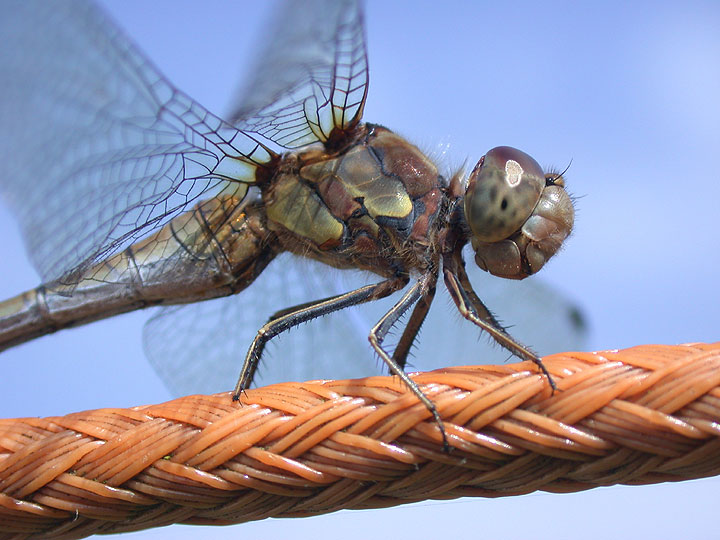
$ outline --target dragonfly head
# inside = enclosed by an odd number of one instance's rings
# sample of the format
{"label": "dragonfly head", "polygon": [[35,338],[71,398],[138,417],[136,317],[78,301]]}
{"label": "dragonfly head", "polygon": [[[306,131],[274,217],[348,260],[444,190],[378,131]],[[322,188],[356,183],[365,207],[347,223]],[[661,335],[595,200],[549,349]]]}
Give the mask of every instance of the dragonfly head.
{"label": "dragonfly head", "polygon": [[539,164],[529,155],[512,147],[502,146],[491,149],[478,163],[470,174],[464,200],[465,217],[471,232],[471,244],[475,252],[475,260],[479,267],[499,277],[515,279],[522,279],[539,271],[558,250],[571,232],[574,221],[574,208],[571,198],[566,192],[562,175],[544,173]]}

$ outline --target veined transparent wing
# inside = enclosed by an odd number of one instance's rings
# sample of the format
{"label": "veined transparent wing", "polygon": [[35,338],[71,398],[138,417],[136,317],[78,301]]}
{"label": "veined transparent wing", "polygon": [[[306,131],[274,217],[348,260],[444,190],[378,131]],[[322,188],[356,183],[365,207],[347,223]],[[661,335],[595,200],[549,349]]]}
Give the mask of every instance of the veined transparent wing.
{"label": "veined transparent wing", "polygon": [[[231,390],[237,378],[248,346],[268,317],[280,309],[340,293],[378,280],[377,276],[357,271],[339,271],[318,263],[286,254],[273,261],[253,284],[239,295],[180,306],[161,308],[145,326],[144,346],[152,365],[174,394],[209,393]],[[253,387],[285,381],[301,381],[322,378],[354,378],[386,373],[386,367],[375,358],[367,338],[371,328],[398,298],[399,293],[389,298],[337,312],[292,329],[273,340],[264,354]],[[478,293],[500,320],[512,324],[512,334],[541,354],[582,349],[586,338],[586,329],[579,310],[572,302],[535,278],[517,281],[494,277],[469,264],[468,273]],[[444,288],[438,288],[437,296],[415,345],[407,371],[436,369],[445,366],[512,361],[511,355],[460,316]],[[394,347],[393,337],[399,337],[399,330],[388,338],[389,351]]]}
{"label": "veined transparent wing", "polygon": [[70,284],[87,268],[159,228],[198,201],[224,191],[242,200],[257,168],[269,162],[273,155],[252,136],[220,120],[170,84],[95,5],[81,0],[69,2],[12,1],[4,3],[0,26],[0,70],[3,82],[0,91],[0,190],[19,222],[31,260],[45,282],[62,278]]}
{"label": "veined transparent wing", "polygon": [[354,0],[291,0],[283,5],[270,26],[272,37],[265,40],[265,49],[258,55],[253,75],[246,79],[228,118],[240,129],[258,133],[286,148],[295,148],[316,142],[333,143],[360,121],[366,99],[368,84],[368,66],[363,15],[360,3]]}

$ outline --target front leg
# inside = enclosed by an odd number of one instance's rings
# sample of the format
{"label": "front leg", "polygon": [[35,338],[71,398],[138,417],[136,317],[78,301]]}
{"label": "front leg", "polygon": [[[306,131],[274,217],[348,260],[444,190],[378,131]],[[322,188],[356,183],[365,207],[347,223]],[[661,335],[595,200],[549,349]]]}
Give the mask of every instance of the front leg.
{"label": "front leg", "polygon": [[453,300],[462,316],[489,334],[497,343],[522,360],[529,360],[536,364],[547,378],[553,391],[557,389],[555,382],[539,356],[513,338],[499,323],[473,290],[461,259],[461,252],[457,251],[452,257],[448,256],[444,259],[443,270],[445,284]]}

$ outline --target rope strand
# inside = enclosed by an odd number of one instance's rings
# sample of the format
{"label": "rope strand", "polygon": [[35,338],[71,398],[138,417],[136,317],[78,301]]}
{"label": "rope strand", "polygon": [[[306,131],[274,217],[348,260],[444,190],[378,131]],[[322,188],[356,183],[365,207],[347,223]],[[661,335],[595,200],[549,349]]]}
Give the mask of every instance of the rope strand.
{"label": "rope strand", "polygon": [[55,417],[0,420],[0,538],[81,538],[92,534],[138,530],[172,523],[227,524],[268,518],[309,516],[343,509],[380,508],[433,498],[492,497],[524,494],[538,490],[566,493],[614,484],[644,484],[704,477],[720,473],[720,343],[673,346],[647,345],[619,351],[556,354],[543,360],[559,387],[554,394],[532,363],[448,368],[412,376],[440,411],[452,452],[443,452],[440,432],[429,412],[396,377],[280,384],[248,391],[238,404],[227,394],[189,396],[164,403],[125,409],[100,409]]}

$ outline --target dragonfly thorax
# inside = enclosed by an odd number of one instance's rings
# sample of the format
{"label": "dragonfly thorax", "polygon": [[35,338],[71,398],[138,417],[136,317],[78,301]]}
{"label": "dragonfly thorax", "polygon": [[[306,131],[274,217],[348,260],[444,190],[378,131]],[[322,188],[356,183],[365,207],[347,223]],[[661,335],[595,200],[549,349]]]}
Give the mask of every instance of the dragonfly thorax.
{"label": "dragonfly thorax", "polygon": [[315,149],[309,152],[287,155],[276,174],[263,192],[269,230],[275,233],[283,248],[294,253],[311,257],[338,268],[362,268],[384,276],[396,275],[427,264],[425,252],[429,249],[445,195],[445,189],[436,166],[417,148],[399,136],[383,127],[367,124],[359,128],[365,131],[355,144],[338,154],[323,153]]}

